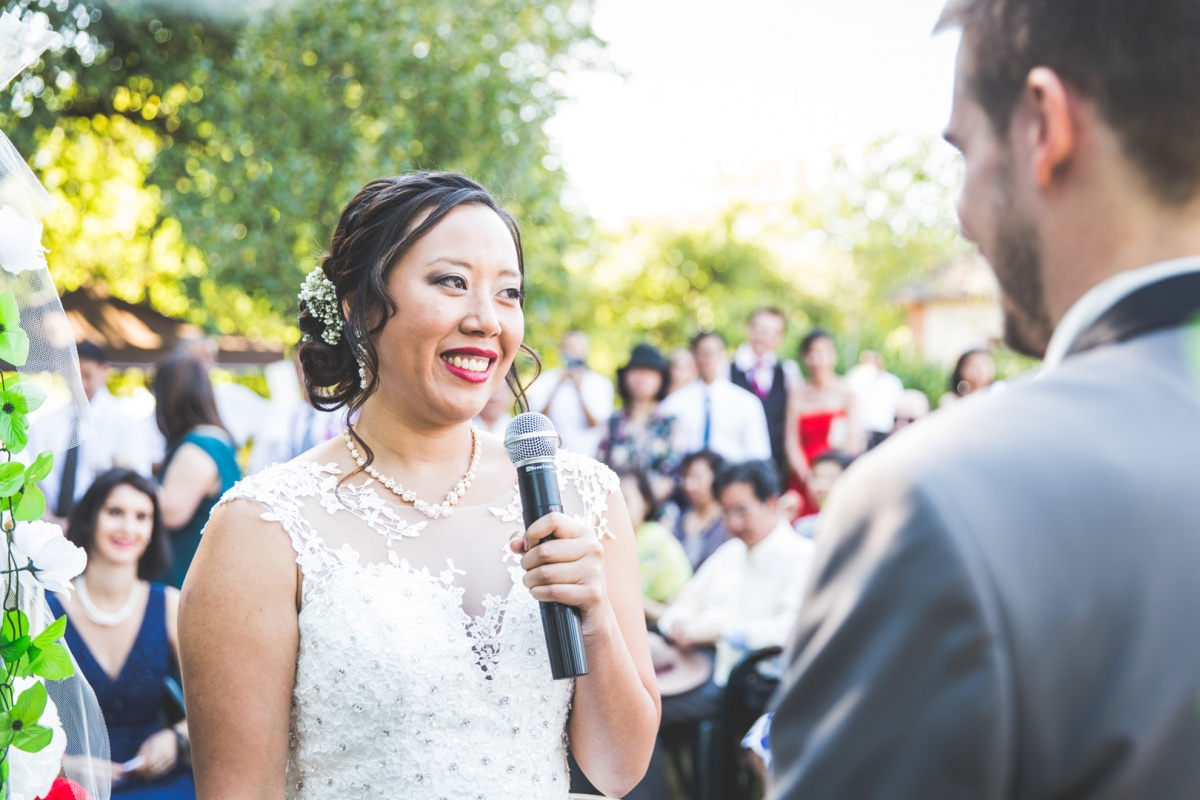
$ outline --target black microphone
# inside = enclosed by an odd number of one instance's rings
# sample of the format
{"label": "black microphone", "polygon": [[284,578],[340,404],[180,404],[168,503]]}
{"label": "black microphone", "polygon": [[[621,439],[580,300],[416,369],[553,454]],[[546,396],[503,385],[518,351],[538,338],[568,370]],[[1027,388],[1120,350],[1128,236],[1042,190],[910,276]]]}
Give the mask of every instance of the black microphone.
{"label": "black microphone", "polygon": [[[518,487],[526,530],[542,516],[563,510],[555,463],[558,435],[551,421],[545,415],[530,412],[517,415],[506,426],[504,440],[506,451],[518,474]],[[541,617],[549,654],[553,679],[558,680],[588,674],[579,609],[556,602],[540,602]]]}

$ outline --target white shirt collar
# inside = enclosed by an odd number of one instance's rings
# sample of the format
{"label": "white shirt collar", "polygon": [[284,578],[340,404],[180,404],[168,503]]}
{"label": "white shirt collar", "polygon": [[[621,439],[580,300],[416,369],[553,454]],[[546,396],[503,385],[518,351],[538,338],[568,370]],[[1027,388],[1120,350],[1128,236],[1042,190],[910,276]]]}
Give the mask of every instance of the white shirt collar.
{"label": "white shirt collar", "polygon": [[[743,372],[756,367],[760,361],[759,357],[755,354],[750,344],[747,342],[740,345],[735,352],[733,363]],[[774,368],[777,358],[775,353],[769,351],[762,356],[761,361],[764,367]]]}
{"label": "white shirt collar", "polygon": [[1073,342],[1121,299],[1146,286],[1178,275],[1200,270],[1200,256],[1187,256],[1121,272],[1093,287],[1071,306],[1054,331],[1046,351],[1042,367],[1043,374],[1058,367],[1066,356]]}

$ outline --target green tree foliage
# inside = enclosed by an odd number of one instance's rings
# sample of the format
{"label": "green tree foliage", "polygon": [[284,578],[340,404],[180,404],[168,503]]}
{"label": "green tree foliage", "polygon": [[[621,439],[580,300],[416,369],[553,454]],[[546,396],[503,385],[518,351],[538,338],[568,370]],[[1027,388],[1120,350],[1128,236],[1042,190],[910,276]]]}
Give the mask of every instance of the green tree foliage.
{"label": "green tree foliage", "polygon": [[[279,4],[250,15],[210,15],[181,3],[161,4],[17,0],[16,11],[44,13],[65,36],[66,47],[24,78],[0,121],[26,153],[45,148],[38,164],[70,159],[77,173],[59,185],[78,219],[98,211],[84,184],[119,167],[141,168],[141,175],[125,172],[123,185],[140,194],[136,239],[164,238],[174,246],[163,261],[131,271],[129,262],[150,255],[127,250],[116,260],[121,269],[76,260],[64,286],[83,274],[130,289],[129,274],[143,274],[152,301],[165,307],[190,300],[190,316],[216,329],[273,331],[294,313],[300,279],[326,244],[342,207],[368,179],[418,168],[465,171],[496,191],[525,227],[532,315],[546,314],[572,293],[559,267],[562,255],[586,232],[586,222],[566,213],[557,201],[565,179],[541,127],[559,102],[562,74],[600,49],[590,29],[591,3],[572,0],[425,0],[405,4],[382,0],[328,0]],[[96,136],[110,139],[92,149],[115,159],[85,164],[69,150],[87,150]],[[143,160],[137,148],[148,142],[153,153]]]}

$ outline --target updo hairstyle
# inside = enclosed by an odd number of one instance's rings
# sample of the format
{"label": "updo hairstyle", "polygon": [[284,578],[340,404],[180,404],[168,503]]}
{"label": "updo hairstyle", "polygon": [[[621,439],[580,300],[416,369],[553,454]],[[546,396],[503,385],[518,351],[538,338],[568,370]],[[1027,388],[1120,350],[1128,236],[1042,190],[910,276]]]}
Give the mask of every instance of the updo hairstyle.
{"label": "updo hairstyle", "polygon": [[[524,264],[519,228],[514,220],[483,187],[461,174],[424,172],[372,180],[347,205],[335,230],[328,253],[322,255],[321,268],[335,288],[337,300],[347,311],[344,332],[336,345],[329,345],[320,337],[326,325],[304,300],[300,302],[299,326],[306,340],[298,349],[307,395],[314,406],[327,412],[347,406],[353,414],[377,388],[377,355],[372,339],[396,311],[396,304],[386,288],[390,270],[418,240],[431,231],[454,209],[465,204],[483,205],[496,213],[510,230],[517,252],[519,267],[523,278]],[[522,404],[524,390],[514,365],[505,379]],[[359,360],[366,366],[368,383],[365,390],[360,387]],[[534,354],[522,344],[522,351]]]}

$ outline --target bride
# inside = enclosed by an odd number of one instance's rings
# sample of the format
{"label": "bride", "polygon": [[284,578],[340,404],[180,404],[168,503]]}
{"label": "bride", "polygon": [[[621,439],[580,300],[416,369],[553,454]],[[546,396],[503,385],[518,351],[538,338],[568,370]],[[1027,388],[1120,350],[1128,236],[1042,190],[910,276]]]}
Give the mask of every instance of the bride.
{"label": "bride", "polygon": [[[518,228],[487,191],[460,175],[423,173],[372,181],[346,207],[321,266],[309,276],[301,293],[302,365],[309,396],[318,408],[347,408],[355,422],[342,436],[237,484],[215,509],[182,590],[180,628],[182,666],[198,795],[203,798],[354,797],[565,800],[568,793],[566,743],[589,780],[607,795],[622,795],[642,778],[654,744],[659,702],[644,629],[633,531],[614,473],[592,460],[563,452],[557,463],[566,513],[546,516],[525,533],[511,465],[499,438],[473,429],[471,421],[511,371],[523,337],[523,262]],[[557,601],[580,609],[590,674],[573,680],[552,680],[537,601]]]}

